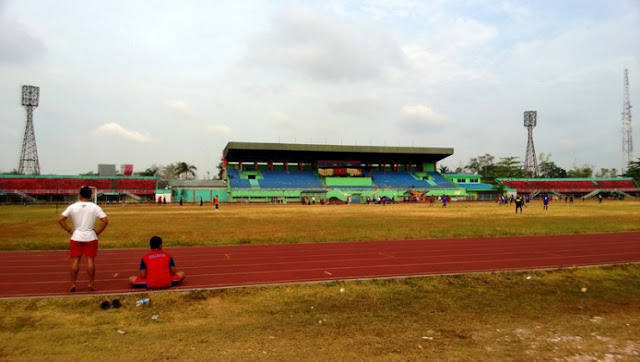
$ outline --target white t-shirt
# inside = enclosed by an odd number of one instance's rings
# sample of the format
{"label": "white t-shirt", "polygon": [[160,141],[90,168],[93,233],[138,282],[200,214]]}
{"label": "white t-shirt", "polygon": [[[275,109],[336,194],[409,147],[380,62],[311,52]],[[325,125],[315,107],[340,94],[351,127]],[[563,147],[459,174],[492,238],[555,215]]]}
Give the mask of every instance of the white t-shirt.
{"label": "white t-shirt", "polygon": [[75,229],[71,237],[72,240],[77,241],[92,241],[97,239],[97,235],[94,229],[95,225],[96,219],[101,219],[107,217],[103,210],[96,204],[89,202],[79,201],[69,206],[66,210],[62,212],[62,216],[71,217],[73,221]]}

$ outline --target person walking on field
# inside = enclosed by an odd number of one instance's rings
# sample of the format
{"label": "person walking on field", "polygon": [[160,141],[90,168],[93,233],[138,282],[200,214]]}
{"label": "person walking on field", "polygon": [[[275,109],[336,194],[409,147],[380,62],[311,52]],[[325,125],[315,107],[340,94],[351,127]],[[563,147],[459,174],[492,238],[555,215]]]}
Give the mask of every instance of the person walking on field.
{"label": "person walking on field", "polygon": [[[58,220],[59,225],[70,234],[70,257],[72,261],[70,274],[71,286],[68,292],[75,292],[77,276],[82,255],[86,255],[88,278],[89,276],[88,287],[91,291],[96,291],[95,282],[95,267],[94,260],[97,254],[98,246],[98,236],[104,231],[108,224],[108,217],[100,207],[90,201],[92,194],[91,188],[85,186],[80,189],[80,201],[69,206],[61,215]],[[73,220],[74,228],[69,227],[67,220],[70,216]],[[97,218],[101,221],[97,230],[95,227]]]}
{"label": "person walking on field", "polygon": [[150,240],[150,247],[152,251],[143,256],[140,265],[140,276],[130,276],[129,281],[130,285],[136,288],[144,288],[151,289],[166,288],[174,286],[178,284],[183,280],[185,276],[184,272],[176,271],[174,260],[170,255],[162,250],[162,238],[158,236],[153,236]]}
{"label": "person walking on field", "polygon": [[217,194],[214,199],[214,204],[216,213],[218,210],[219,212],[219,202]]}
{"label": "person walking on field", "polygon": [[548,210],[549,198],[549,196],[545,194],[543,198],[543,208],[544,210]]}

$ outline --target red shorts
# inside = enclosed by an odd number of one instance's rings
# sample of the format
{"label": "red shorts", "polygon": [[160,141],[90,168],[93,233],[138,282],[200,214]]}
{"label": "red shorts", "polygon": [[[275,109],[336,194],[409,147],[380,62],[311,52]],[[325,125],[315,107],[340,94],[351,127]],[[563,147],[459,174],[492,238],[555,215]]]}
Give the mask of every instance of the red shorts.
{"label": "red shorts", "polygon": [[88,257],[96,257],[98,248],[98,240],[88,241],[82,242],[78,241],[70,240],[70,258],[75,258],[84,255]]}
{"label": "red shorts", "polygon": [[167,280],[166,284],[162,286],[158,286],[150,287],[146,284],[147,280],[146,278],[137,277],[135,281],[135,287],[138,288],[154,289],[165,288],[175,286],[181,282],[179,275],[175,274],[173,275],[172,275],[170,280]]}

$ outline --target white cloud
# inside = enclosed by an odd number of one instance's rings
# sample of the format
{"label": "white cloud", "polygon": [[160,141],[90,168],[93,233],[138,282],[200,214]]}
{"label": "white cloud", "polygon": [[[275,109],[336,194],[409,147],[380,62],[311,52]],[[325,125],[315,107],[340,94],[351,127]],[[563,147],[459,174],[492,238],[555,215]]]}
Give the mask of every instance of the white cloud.
{"label": "white cloud", "polygon": [[296,128],[295,124],[288,115],[282,112],[278,111],[274,111],[269,114],[269,120],[273,126],[279,129],[285,129],[290,130]]}
{"label": "white cloud", "polygon": [[165,101],[165,106],[166,106],[172,110],[184,115],[192,115],[192,110],[190,106],[185,102],[181,100],[169,100]]}
{"label": "white cloud", "polygon": [[246,60],[247,64],[271,69],[275,68],[314,80],[331,81],[349,81],[371,79],[378,79],[384,76],[388,68],[404,67],[403,55],[395,40],[388,35],[385,30],[371,23],[350,23],[336,17],[330,18],[321,13],[315,13],[299,7],[291,7],[275,16],[268,31],[255,37],[251,43],[250,53]]}
{"label": "white cloud", "polygon": [[451,123],[446,117],[434,111],[430,108],[421,104],[409,105],[403,107],[401,111],[401,117],[398,123],[399,126],[413,132],[420,133],[427,131],[439,130]]}
{"label": "white cloud", "polygon": [[231,128],[225,125],[219,124],[215,124],[217,125],[212,125],[207,127],[208,131],[213,134],[217,137],[229,140],[231,137],[232,131],[231,133]]}
{"label": "white cloud", "polygon": [[95,130],[95,135],[100,136],[117,136],[121,138],[138,142],[146,143],[147,142],[151,142],[151,137],[148,133],[144,134],[140,133],[140,132],[128,130],[121,126],[120,124],[112,122],[112,123],[103,124]]}

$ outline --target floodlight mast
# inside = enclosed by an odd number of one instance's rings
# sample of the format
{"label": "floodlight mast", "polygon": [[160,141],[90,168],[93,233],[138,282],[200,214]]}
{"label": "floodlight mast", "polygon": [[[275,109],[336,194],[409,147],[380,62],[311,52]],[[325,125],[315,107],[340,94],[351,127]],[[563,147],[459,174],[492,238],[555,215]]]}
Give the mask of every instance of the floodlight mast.
{"label": "floodlight mast", "polygon": [[533,129],[537,124],[537,111],[524,111],[524,125],[528,131],[528,140],[527,144],[525,160],[524,165],[524,169],[525,173],[531,176],[537,177],[539,175],[537,162],[533,140]]}
{"label": "floodlight mast", "polygon": [[633,148],[632,133],[631,108],[629,94],[629,90],[628,69],[624,69],[624,81],[623,90],[624,96],[622,118],[622,164],[621,173],[624,173],[632,159]]}
{"label": "floodlight mast", "polygon": [[22,104],[27,110],[27,119],[20,159],[20,163],[18,169],[18,174],[29,174],[40,175],[40,170],[37,149],[33,123],[33,110],[38,107],[39,101],[39,87],[26,85],[22,85]]}

